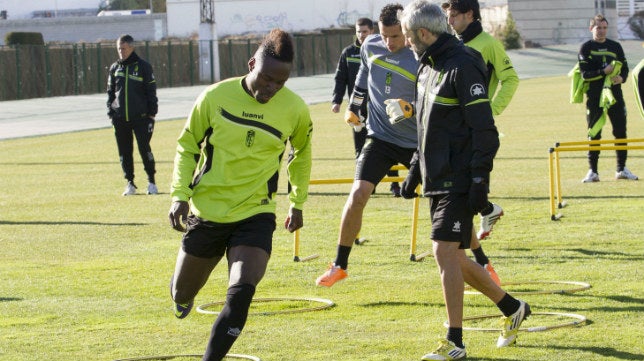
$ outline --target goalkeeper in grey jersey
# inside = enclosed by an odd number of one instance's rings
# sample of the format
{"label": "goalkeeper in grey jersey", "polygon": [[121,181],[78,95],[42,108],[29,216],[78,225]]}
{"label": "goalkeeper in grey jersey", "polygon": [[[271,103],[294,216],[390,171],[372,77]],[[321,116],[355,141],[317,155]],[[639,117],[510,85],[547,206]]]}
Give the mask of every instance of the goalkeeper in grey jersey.
{"label": "goalkeeper in grey jersey", "polygon": [[396,13],[404,8],[398,4],[388,4],[382,10],[378,22],[380,33],[367,38],[361,48],[361,65],[345,117],[346,122],[352,125],[360,125],[359,110],[367,92],[369,96],[366,126],[368,131],[366,143],[357,161],[355,178],[352,189],[343,210],[339,231],[337,252],[335,262],[316,280],[316,284],[328,287],[347,277],[348,257],[355,239],[361,229],[363,211],[374,189],[392,166],[400,163],[408,167],[412,156],[417,146],[416,120],[413,116],[399,121],[390,121],[386,111],[387,103],[394,99],[401,99],[411,103],[415,97],[415,86],[418,63],[412,51],[406,46],[400,23]]}

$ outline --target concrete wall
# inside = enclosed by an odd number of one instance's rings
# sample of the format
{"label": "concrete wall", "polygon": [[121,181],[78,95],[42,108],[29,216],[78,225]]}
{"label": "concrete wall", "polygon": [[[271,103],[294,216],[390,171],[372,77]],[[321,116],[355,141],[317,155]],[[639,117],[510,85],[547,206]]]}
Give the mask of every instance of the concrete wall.
{"label": "concrete wall", "polygon": [[157,41],[167,37],[167,29],[166,14],[153,14],[151,15],[92,17],[73,17],[19,20],[6,20],[0,21],[0,45],[4,45],[5,34],[9,32],[39,32],[43,34],[45,42],[97,42],[105,40],[115,40],[121,35],[127,33],[133,36],[136,41],[145,40]]}
{"label": "concrete wall", "polygon": [[[265,33],[274,28],[278,27],[290,32],[300,32],[326,28],[351,27],[359,17],[369,17],[376,20],[382,7],[392,1],[388,0],[365,0],[361,1],[339,0],[279,0],[214,0],[215,20],[218,37],[258,33]],[[168,32],[170,36],[183,37],[198,33],[200,18],[200,7],[199,0],[167,0]]]}
{"label": "concrete wall", "polygon": [[[265,33],[276,27],[292,32],[312,31],[318,29],[353,27],[357,19],[361,17],[368,17],[374,20],[378,19],[382,7],[392,2],[391,0],[365,0],[361,1],[339,0],[279,0],[214,0],[216,31],[219,37],[257,33]],[[168,32],[169,36],[186,37],[199,33],[200,11],[200,0],[167,0]],[[496,22],[503,22],[507,13],[507,5],[490,7],[482,10],[482,16],[487,25]]]}
{"label": "concrete wall", "polygon": [[[542,45],[567,44],[581,43],[593,37],[589,30],[589,20],[602,10],[595,8],[595,1],[587,0],[510,0],[508,6],[516,23],[518,29],[524,41],[528,41]],[[610,23],[608,37],[614,39],[618,39],[618,21],[616,9],[606,9],[602,11]]]}

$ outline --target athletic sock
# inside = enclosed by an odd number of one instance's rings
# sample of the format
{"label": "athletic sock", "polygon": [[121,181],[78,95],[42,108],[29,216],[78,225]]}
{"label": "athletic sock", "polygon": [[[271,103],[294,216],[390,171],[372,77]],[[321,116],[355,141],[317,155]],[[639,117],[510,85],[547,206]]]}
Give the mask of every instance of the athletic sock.
{"label": "athletic sock", "polygon": [[487,206],[482,210],[481,210],[480,214],[483,216],[485,216],[489,214],[493,211],[494,208],[492,203],[490,202],[488,202]]}
{"label": "athletic sock", "polygon": [[237,338],[241,333],[246,322],[250,305],[255,291],[255,286],[248,284],[236,284],[229,287],[227,293],[226,302],[222,310],[216,320],[212,328],[210,339],[205,352],[203,360],[222,360],[228,352]]}
{"label": "athletic sock", "polygon": [[346,246],[338,245],[336,259],[334,263],[335,265],[340,267],[345,270],[348,268],[348,260],[352,247],[350,246]]}
{"label": "athletic sock", "polygon": [[507,293],[506,293],[502,299],[497,303],[497,307],[498,307],[506,318],[516,312],[520,307],[520,301],[519,301]]}
{"label": "athletic sock", "polygon": [[446,335],[447,340],[453,342],[456,346],[460,348],[464,348],[465,347],[462,340],[462,332],[463,330],[461,326],[461,328],[451,327],[448,328],[447,337]]}
{"label": "athletic sock", "polygon": [[489,259],[488,258],[485,254],[482,248],[482,246],[478,247],[480,248],[475,249],[471,249],[471,250],[475,257],[476,262],[482,266],[484,266],[489,263]]}

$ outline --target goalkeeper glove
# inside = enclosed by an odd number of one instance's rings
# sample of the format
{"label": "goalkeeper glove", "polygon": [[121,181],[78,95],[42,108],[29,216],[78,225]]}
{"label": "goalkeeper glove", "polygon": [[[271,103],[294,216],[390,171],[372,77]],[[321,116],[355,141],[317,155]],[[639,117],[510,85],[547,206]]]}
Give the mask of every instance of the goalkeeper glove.
{"label": "goalkeeper glove", "polygon": [[356,127],[360,127],[362,124],[362,120],[360,115],[360,110],[366,96],[366,90],[358,87],[354,87],[349,103],[348,108],[345,113],[344,120],[350,125]]}
{"label": "goalkeeper glove", "polygon": [[383,102],[386,104],[386,112],[389,117],[389,120],[392,125],[394,125],[405,119],[411,118],[414,114],[414,109],[412,104],[404,100],[400,99],[388,99]]}

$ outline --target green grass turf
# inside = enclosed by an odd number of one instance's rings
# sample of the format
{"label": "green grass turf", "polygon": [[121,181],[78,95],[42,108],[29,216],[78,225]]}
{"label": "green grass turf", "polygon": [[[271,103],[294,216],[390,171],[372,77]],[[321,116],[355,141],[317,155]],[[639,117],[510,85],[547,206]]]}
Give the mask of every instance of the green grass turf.
{"label": "green grass turf", "polygon": [[[169,188],[176,139],[184,121],[159,122],[152,143],[157,160],[160,195],[121,197],[123,182],[113,136],[110,129],[0,141],[0,210],[0,361],[113,360],[135,356],[202,353],[215,316],[196,313],[181,321],[172,316],[168,286],[181,236],[168,226]],[[614,181],[614,152],[605,150],[600,158],[600,183],[580,184],[588,166],[583,152],[562,154],[561,166],[563,197],[568,203],[559,222],[549,220],[547,150],[555,142],[585,139],[584,106],[568,104],[568,78],[555,77],[523,80],[512,104],[496,122],[503,135],[493,174],[491,200],[502,205],[506,214],[483,245],[504,282],[575,281],[591,283],[592,289],[572,294],[521,295],[536,312],[578,313],[588,317],[587,325],[520,334],[517,347],[495,348],[496,333],[464,331],[469,360],[644,360],[643,238],[644,182]],[[408,261],[412,202],[391,197],[383,183],[368,204],[361,235],[371,241],[353,248],[348,279],[330,289],[315,287],[314,280],[334,257],[339,219],[350,185],[311,185],[311,195],[305,209],[300,256],[321,255],[310,262],[293,262],[293,236],[280,227],[274,234],[274,251],[266,277],[259,286],[256,297],[319,297],[333,300],[337,306],[323,311],[250,317],[244,332],[231,351],[275,361],[296,360],[416,360],[435,347],[437,338],[444,336],[445,313],[437,270],[431,256],[420,262]],[[352,178],[354,163],[350,130],[326,103],[310,107],[315,124],[313,178]],[[218,267],[196,300],[197,305],[223,300],[226,286],[226,267]],[[629,83],[625,88],[631,138],[643,138],[644,129]],[[466,295],[465,317],[498,313],[497,309],[481,295]],[[418,252],[430,249],[427,201],[422,199],[418,236]],[[549,326],[568,321],[558,317],[535,316],[524,323],[525,327]],[[298,308],[298,302],[254,304],[253,312]],[[636,174],[644,176],[642,151],[631,151],[627,165]],[[285,177],[281,178],[278,216],[280,222],[286,216]],[[139,159],[135,165],[139,190],[147,185]],[[604,138],[612,138],[608,124]],[[496,327],[496,320],[482,322]]]}

